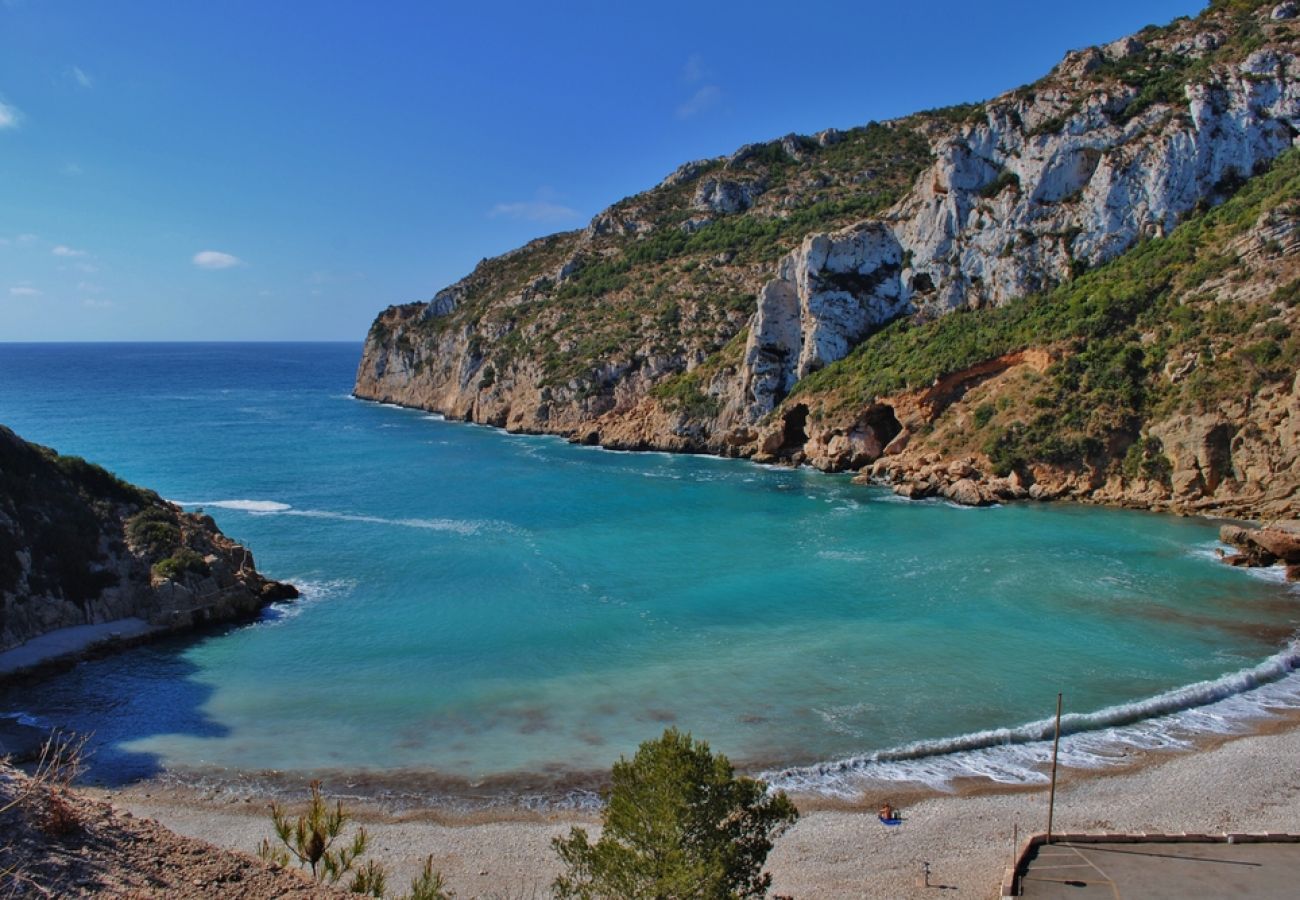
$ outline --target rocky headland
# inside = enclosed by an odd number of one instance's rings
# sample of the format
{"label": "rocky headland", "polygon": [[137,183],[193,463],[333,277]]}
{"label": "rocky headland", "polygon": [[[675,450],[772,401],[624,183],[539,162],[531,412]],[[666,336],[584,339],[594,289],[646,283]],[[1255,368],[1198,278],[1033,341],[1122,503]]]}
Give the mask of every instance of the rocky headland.
{"label": "rocky headland", "polygon": [[1300,380],[1300,312],[1300,60],[1300,19],[1293,3],[1216,0],[1201,14],[1068,55],[1043,79],[986,101],[846,130],[786,137],[680,167],[657,186],[609,207],[584,230],[552,235],[490,260],[427,301],[387,308],[369,331],[356,380],[355,396],[442,412],[449,417],[617,448],[701,452],[849,471],[913,497],[942,496],[960,503],[1053,498],[1225,516],[1294,518],[1300,511]]}
{"label": "rocky headland", "polygon": [[[131,485],[92,463],[26,442],[8,429],[0,426],[0,664],[0,679],[75,657],[96,644],[132,642],[212,624],[253,618],[268,603],[298,596],[294,586],[262,577],[249,550],[223,535],[210,516],[187,513],[148,490]],[[23,652],[35,646],[43,652]]]}

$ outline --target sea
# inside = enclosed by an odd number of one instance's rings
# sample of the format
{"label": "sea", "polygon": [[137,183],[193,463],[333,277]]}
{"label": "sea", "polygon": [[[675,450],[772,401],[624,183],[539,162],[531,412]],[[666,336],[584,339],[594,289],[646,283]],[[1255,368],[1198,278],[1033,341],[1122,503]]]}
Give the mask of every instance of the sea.
{"label": "sea", "polygon": [[947,790],[971,777],[1011,785],[1043,782],[1058,692],[1064,696],[1062,764],[1083,769],[1122,765],[1138,752],[1186,749],[1209,736],[1240,732],[1300,706],[1300,595],[1274,570],[1243,572],[1218,562],[1215,521],[1061,504],[1018,503],[979,509],[901,500],[886,489],[852,484],[848,477],[701,456],[614,452],[448,420],[437,414],[360,401],[350,395],[360,344],[0,344],[0,421],[28,439],[97,462],[183,506],[211,514],[226,533],[251,548],[264,574],[298,584],[303,598],[268,609],[258,622],[144,646],[0,694],[0,712],[93,735],[90,779],[110,783],[162,777],[201,783],[301,782],[316,776],[375,791],[482,803],[587,804],[612,763],[671,726],[694,734],[746,771],[796,791],[850,799],[880,781]]}

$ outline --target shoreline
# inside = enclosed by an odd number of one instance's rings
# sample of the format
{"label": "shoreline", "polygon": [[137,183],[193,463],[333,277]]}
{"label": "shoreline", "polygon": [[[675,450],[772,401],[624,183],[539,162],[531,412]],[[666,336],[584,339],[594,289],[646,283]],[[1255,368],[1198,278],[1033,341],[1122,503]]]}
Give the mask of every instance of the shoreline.
{"label": "shoreline", "polygon": [[[795,828],[778,840],[769,860],[774,892],[804,896],[928,897],[916,884],[921,861],[931,863],[934,883],[955,887],[955,896],[993,897],[1012,852],[1013,831],[1023,836],[1042,829],[1046,814],[1046,786],[958,785],[952,793],[890,789],[852,803],[795,795],[803,815]],[[1262,721],[1252,733],[1214,736],[1190,751],[1145,751],[1121,768],[1065,771],[1058,784],[1056,818],[1058,831],[1300,831],[1300,710]],[[389,865],[391,883],[404,884],[430,853],[459,895],[542,893],[560,868],[549,842],[575,826],[599,829],[595,811],[501,807],[466,812],[434,804],[397,811],[372,802],[354,801],[349,807],[372,835],[373,857]],[[151,781],[119,789],[82,789],[85,793],[186,835],[230,849],[252,852],[270,829],[266,798]],[[903,809],[905,822],[901,828],[885,829],[875,819],[874,808],[886,798]]]}

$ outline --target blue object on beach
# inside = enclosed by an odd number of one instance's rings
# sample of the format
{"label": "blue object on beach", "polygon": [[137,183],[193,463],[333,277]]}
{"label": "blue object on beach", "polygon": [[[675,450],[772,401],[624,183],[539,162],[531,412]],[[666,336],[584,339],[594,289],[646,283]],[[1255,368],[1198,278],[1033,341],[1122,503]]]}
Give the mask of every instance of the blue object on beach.
{"label": "blue object on beach", "polygon": [[903,820],[901,817],[897,816],[887,818],[883,816],[878,816],[881,823],[887,826],[897,826],[901,824]]}

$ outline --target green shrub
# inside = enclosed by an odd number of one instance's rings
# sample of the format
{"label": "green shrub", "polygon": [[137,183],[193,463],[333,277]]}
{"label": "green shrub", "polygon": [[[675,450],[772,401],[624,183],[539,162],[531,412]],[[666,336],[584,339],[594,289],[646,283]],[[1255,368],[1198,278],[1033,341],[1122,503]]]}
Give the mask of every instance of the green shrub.
{"label": "green shrub", "polygon": [[126,534],[132,545],[145,550],[148,554],[154,556],[172,553],[180,544],[181,534],[174,515],[165,508],[150,505],[126,520]]}
{"label": "green shrub", "polygon": [[185,575],[191,573],[203,576],[210,574],[210,568],[204,558],[199,554],[191,549],[182,547],[178,549],[170,556],[159,561],[152,566],[152,573],[159,578],[175,581],[180,581]]}
{"label": "green shrub", "polygon": [[995,179],[984,186],[979,192],[980,196],[985,199],[991,199],[1002,193],[1006,188],[1013,188],[1018,191],[1020,186],[1020,180],[1017,174],[1007,169],[1002,169]]}
{"label": "green shrub", "polygon": [[978,428],[982,428],[990,422],[996,413],[997,409],[993,403],[984,403],[974,409],[973,416],[974,425]]}
{"label": "green shrub", "polygon": [[574,828],[568,838],[552,842],[567,871],[552,884],[557,898],[744,898],[765,896],[772,878],[761,870],[775,838],[798,819],[798,812],[783,792],[768,793],[765,783],[736,775],[726,756],[713,754],[706,743],[669,728],[661,738],[643,743],[632,760],[622,759],[613,766],[613,782],[602,817],[603,829],[600,839],[592,845],[584,829]]}

